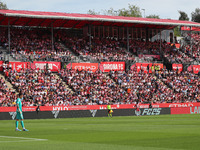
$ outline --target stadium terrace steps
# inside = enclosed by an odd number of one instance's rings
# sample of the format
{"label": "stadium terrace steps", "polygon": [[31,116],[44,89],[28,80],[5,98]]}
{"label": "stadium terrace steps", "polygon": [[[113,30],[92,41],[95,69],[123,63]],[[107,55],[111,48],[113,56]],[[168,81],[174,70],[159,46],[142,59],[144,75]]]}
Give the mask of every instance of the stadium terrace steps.
{"label": "stadium terrace steps", "polygon": [[9,53],[7,49],[1,47],[0,50],[1,52],[2,50],[2,54],[3,56],[5,61],[15,62],[18,61],[22,60],[23,57],[19,54],[17,55],[19,56],[14,58],[13,56],[15,55],[11,55],[7,54]]}
{"label": "stadium terrace steps", "polygon": [[74,53],[75,52],[70,49],[71,48],[66,47],[63,43],[60,43],[63,49],[65,50],[69,50],[70,51],[72,55],[74,55],[77,61],[80,62],[81,61],[79,57]]}
{"label": "stadium terrace steps", "polygon": [[72,93],[74,93],[72,89],[70,88],[69,87],[66,83],[66,82],[63,81],[62,78],[60,78],[58,74],[54,73],[52,74],[55,75],[56,79],[60,79],[62,82],[64,86],[65,84],[66,89],[70,91]]}
{"label": "stadium terrace steps", "polygon": [[0,78],[3,78],[5,82],[9,89],[12,89],[10,90],[17,92],[15,93],[19,93],[15,90],[17,89],[14,89],[14,88],[10,82],[8,82],[2,74],[0,74]]}

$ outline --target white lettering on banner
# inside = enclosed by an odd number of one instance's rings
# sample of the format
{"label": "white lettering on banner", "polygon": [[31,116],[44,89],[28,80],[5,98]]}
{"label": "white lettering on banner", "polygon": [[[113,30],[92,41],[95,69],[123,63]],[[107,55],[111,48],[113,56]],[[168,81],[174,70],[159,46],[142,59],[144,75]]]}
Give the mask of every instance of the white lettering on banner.
{"label": "white lettering on banner", "polygon": [[177,66],[173,66],[173,69],[178,69],[176,68],[181,69],[183,68],[180,66],[181,67]]}
{"label": "white lettering on banner", "polygon": [[193,104],[170,104],[169,107],[189,107],[193,106]]}
{"label": "white lettering on banner", "polygon": [[81,70],[96,70],[96,66],[75,66],[75,70],[78,70],[76,69]]}
{"label": "white lettering on banner", "polygon": [[104,71],[105,70],[123,70],[124,69],[124,65],[122,64],[103,64]]}
{"label": "white lettering on banner", "polygon": [[46,64],[44,63],[35,63],[36,68],[43,69],[45,68]]}
{"label": "white lettering on banner", "polygon": [[161,106],[157,105],[152,105],[153,108],[159,108]]}
{"label": "white lettering on banner", "polygon": [[106,107],[100,106],[99,108],[100,110],[104,109],[108,109]]}
{"label": "white lettering on banner", "polygon": [[149,108],[149,105],[140,105],[140,108]]}
{"label": "white lettering on banner", "polygon": [[68,110],[68,107],[53,107],[53,111],[57,111],[55,110],[61,111]]}
{"label": "white lettering on banner", "polygon": [[97,110],[90,110],[90,111],[92,115],[92,117],[95,117]]}
{"label": "white lettering on banner", "polygon": [[[43,69],[47,68],[46,67],[46,64],[48,63],[35,63],[36,68]],[[48,64],[48,67],[51,71],[53,68],[53,64]]]}
{"label": "white lettering on banner", "polygon": [[200,107],[190,107],[190,113],[193,114],[200,114]]}
{"label": "white lettering on banner", "polygon": [[53,68],[53,64],[48,64],[48,67],[51,71]]}
{"label": "white lettering on banner", "polygon": [[159,115],[162,109],[163,108],[151,108],[147,109],[144,109],[142,115]]}

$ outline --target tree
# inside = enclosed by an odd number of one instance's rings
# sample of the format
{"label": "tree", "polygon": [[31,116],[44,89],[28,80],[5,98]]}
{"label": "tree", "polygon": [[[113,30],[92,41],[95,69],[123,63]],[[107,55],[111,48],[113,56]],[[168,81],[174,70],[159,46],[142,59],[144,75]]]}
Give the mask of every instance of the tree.
{"label": "tree", "polygon": [[118,10],[119,14],[119,16],[135,17],[142,17],[142,14],[139,7],[136,7],[138,6],[127,4],[129,5],[128,8],[128,9],[123,8]]}
{"label": "tree", "polygon": [[174,28],[174,36],[177,36],[175,37],[181,36],[180,27],[181,26],[178,26]]}
{"label": "tree", "polygon": [[[120,16],[135,17],[142,17],[142,14],[139,7],[136,7],[138,6],[128,4],[128,9],[124,8],[117,10],[113,10],[115,9],[111,8],[107,10],[103,10],[103,14],[106,15],[116,16]],[[99,12],[100,13],[93,11],[95,10],[90,10],[89,9],[88,14],[97,15],[102,14]]]}
{"label": "tree", "polygon": [[182,11],[178,11],[180,15],[179,18],[179,20],[189,20],[189,19],[188,15],[184,12]]}
{"label": "tree", "polygon": [[108,10],[104,10],[103,13],[105,15],[118,16],[119,15],[119,11],[117,10],[113,10],[115,9],[111,8]]}
{"label": "tree", "polygon": [[101,13],[99,12],[95,12],[94,8],[93,10],[89,10],[87,13],[87,14],[94,15],[99,15]]}
{"label": "tree", "polygon": [[0,9],[8,9],[6,4],[0,1]]}
{"label": "tree", "polygon": [[195,22],[199,22],[200,24],[200,8],[196,8],[194,12],[191,13],[192,20],[191,18],[191,20]]}
{"label": "tree", "polygon": [[160,19],[159,15],[157,15],[153,14],[155,15],[150,15],[145,18],[151,18]]}

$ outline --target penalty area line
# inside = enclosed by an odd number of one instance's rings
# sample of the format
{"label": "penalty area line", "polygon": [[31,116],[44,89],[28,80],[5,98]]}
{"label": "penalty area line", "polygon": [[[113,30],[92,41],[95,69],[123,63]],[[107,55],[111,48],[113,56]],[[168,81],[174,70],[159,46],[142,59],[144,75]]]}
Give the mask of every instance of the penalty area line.
{"label": "penalty area line", "polygon": [[7,136],[0,136],[0,138],[4,138],[13,139],[19,139],[19,141],[0,141],[0,143],[7,142],[20,142],[33,141],[47,141],[47,139],[43,139],[33,138],[19,137]]}

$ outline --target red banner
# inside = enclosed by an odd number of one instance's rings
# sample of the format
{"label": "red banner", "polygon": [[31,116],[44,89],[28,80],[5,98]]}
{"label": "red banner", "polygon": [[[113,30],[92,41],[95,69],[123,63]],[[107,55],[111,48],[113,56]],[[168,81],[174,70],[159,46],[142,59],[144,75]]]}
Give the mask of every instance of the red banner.
{"label": "red banner", "polygon": [[183,69],[183,65],[181,64],[172,64],[172,69],[177,71],[177,69],[180,73]]}
{"label": "red banner", "polygon": [[54,72],[58,72],[61,68],[61,63],[59,62],[41,62],[35,61],[33,62],[34,64],[36,69],[39,69],[37,68],[42,69],[46,69],[48,63],[48,69],[49,69]]}
{"label": "red banner", "polygon": [[191,30],[192,31],[200,31],[200,28],[196,27],[190,27],[184,26],[180,28],[182,29],[180,30],[189,31]]}
{"label": "red banner", "polygon": [[30,65],[30,63],[28,62],[10,62],[8,63],[12,65],[12,70],[20,71],[21,69],[25,69],[29,67]]}
{"label": "red banner", "polygon": [[199,71],[200,73],[200,65],[193,65],[193,73],[198,74]]}
{"label": "red banner", "polygon": [[[81,105],[73,106],[75,105],[70,105],[68,106],[40,106],[40,111],[52,111],[56,110],[60,111],[75,110],[96,110],[107,109],[107,105]],[[196,107],[200,107],[200,103],[160,103],[156,104],[152,104],[152,107],[155,108],[185,108]],[[116,105],[118,104],[110,106],[113,109],[132,109],[136,108],[135,104],[124,104]],[[0,107],[0,112],[14,112],[16,111],[16,107]],[[36,111],[36,106],[31,106],[29,107],[23,107],[23,111]],[[141,108],[149,108],[149,104],[139,104],[138,107]],[[178,112],[178,109],[177,110]]]}
{"label": "red banner", "polygon": [[171,108],[171,114],[200,114],[200,106],[193,106],[195,107],[191,107],[179,108]]}
{"label": "red banner", "polygon": [[66,64],[66,69],[69,69],[67,70],[71,69],[71,64],[70,62],[67,66]]}
{"label": "red banner", "polygon": [[101,71],[105,72],[114,71],[124,71],[125,69],[125,62],[101,62],[100,67]]}
{"label": "red banner", "polygon": [[94,72],[98,69],[98,63],[72,63],[72,69],[78,70],[76,69],[81,70],[90,70]]}
{"label": "red banner", "polygon": [[3,61],[0,61],[0,71],[3,71]]}
{"label": "red banner", "polygon": [[200,73],[200,65],[190,65],[187,70],[189,71],[193,71],[193,73],[198,74],[199,71]]}
{"label": "red banner", "polygon": [[152,72],[151,68],[153,64],[154,68],[155,66],[159,66],[160,70],[161,69],[163,68],[163,64],[155,63],[135,63],[137,64],[133,64],[131,67],[131,69],[134,69],[136,67],[137,68],[137,72],[140,72],[138,71],[143,70],[146,74],[148,71],[147,65],[148,67],[149,65],[149,73],[153,73]]}

